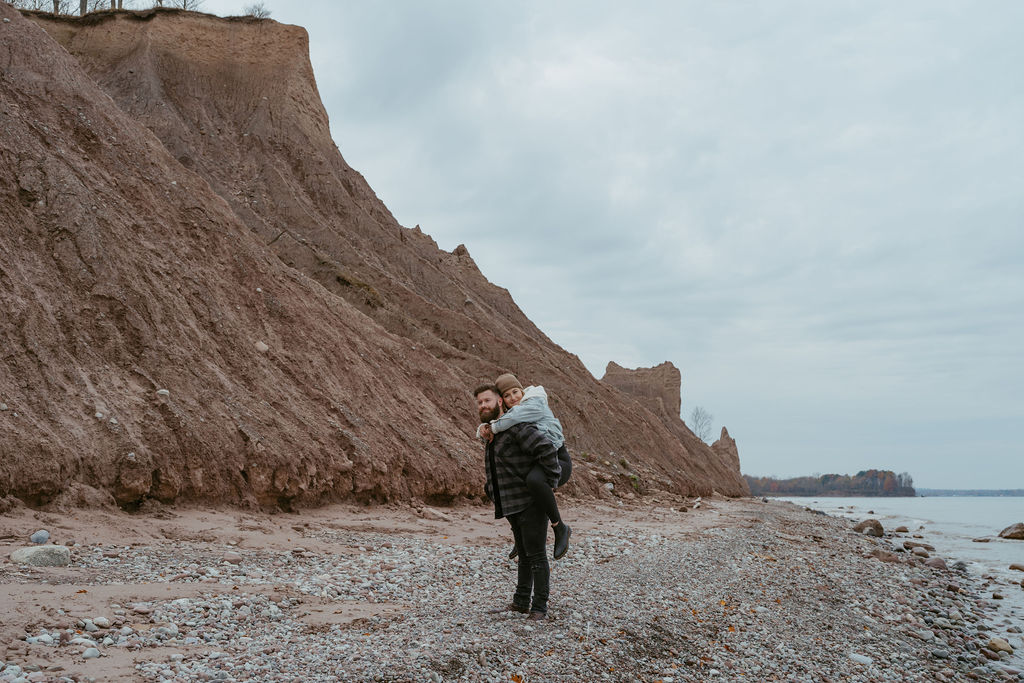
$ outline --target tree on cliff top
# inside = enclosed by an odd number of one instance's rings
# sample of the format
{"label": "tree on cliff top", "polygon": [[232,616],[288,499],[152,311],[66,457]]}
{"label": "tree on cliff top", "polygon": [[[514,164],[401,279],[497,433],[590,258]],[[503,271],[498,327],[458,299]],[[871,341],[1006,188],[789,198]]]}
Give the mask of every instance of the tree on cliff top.
{"label": "tree on cliff top", "polygon": [[271,12],[264,2],[255,2],[245,6],[243,10],[244,15],[253,17],[259,19],[265,19],[271,17]]}

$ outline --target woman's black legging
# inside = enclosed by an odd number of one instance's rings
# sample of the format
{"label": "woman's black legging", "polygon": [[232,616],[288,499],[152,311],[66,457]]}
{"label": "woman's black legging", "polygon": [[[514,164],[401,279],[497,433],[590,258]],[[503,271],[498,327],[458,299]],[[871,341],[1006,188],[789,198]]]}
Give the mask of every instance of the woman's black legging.
{"label": "woman's black legging", "polygon": [[[533,467],[526,477],[525,482],[534,500],[545,513],[552,524],[559,524],[561,520],[554,491],[546,479],[543,469],[538,465]],[[559,487],[565,484],[571,476],[572,464],[569,454],[564,444],[558,450],[557,455],[561,470],[558,482]]]}

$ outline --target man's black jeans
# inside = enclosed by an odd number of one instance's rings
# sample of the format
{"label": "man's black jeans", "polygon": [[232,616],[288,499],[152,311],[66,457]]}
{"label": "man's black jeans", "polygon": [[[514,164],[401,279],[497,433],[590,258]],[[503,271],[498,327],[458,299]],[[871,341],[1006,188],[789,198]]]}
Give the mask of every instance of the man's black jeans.
{"label": "man's black jeans", "polygon": [[527,608],[532,612],[546,613],[549,594],[549,567],[546,551],[546,545],[548,521],[544,511],[535,504],[521,512],[508,516],[519,555],[518,580],[513,602],[517,607]]}

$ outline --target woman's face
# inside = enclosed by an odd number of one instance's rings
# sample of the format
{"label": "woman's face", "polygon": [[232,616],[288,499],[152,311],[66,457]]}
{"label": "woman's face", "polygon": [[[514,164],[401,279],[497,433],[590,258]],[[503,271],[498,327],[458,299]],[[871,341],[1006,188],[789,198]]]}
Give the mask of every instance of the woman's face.
{"label": "woman's face", "polygon": [[513,387],[505,391],[502,397],[507,410],[518,404],[523,399],[523,390],[517,387]]}

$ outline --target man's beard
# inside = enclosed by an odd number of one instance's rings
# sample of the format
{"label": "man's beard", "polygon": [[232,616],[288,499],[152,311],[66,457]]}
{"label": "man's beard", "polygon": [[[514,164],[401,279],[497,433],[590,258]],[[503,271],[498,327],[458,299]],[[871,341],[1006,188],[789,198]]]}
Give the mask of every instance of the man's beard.
{"label": "man's beard", "polygon": [[483,408],[479,409],[479,415],[481,422],[490,422],[496,419],[500,416],[500,408],[497,406],[491,409],[485,409]]}

